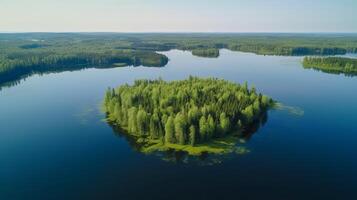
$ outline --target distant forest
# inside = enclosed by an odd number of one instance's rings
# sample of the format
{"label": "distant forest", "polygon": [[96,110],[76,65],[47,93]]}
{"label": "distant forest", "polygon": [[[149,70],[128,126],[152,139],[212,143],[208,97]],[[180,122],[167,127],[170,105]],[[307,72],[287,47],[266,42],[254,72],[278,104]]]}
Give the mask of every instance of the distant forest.
{"label": "distant forest", "polygon": [[226,48],[235,51],[239,51],[250,52],[262,55],[289,55],[293,56],[312,55],[341,55],[349,52],[353,53],[357,52],[357,34],[271,34],[265,33],[257,34],[238,34],[210,33],[212,34],[196,33],[185,34],[135,33],[128,34],[120,33],[26,33],[8,34],[4,33],[0,35],[0,84],[17,80],[35,73],[41,73],[56,72],[66,70],[76,70],[91,67],[114,67],[131,65],[132,66],[140,66],[138,65],[157,67],[165,66],[168,61],[168,57],[156,52],[174,49],[187,50],[192,51],[192,54],[203,57],[219,57],[219,49]]}

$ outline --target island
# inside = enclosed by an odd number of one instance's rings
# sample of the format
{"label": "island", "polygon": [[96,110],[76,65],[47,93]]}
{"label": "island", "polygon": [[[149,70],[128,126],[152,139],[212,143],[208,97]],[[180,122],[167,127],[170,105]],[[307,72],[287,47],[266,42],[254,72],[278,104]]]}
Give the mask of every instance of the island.
{"label": "island", "polygon": [[192,55],[194,55],[200,57],[215,58],[219,57],[220,53],[219,54],[219,49],[212,48],[209,48],[205,49],[196,49],[192,50]]}
{"label": "island", "polygon": [[318,70],[329,73],[340,74],[342,73],[348,76],[350,76],[357,75],[357,59],[355,58],[335,57],[305,57],[303,61],[303,65],[305,69],[306,68]]}
{"label": "island", "polygon": [[239,84],[215,78],[199,78],[190,76],[187,80],[173,81],[168,82],[161,79],[155,80],[136,80],[133,85],[126,84],[115,89],[109,88],[106,92],[104,100],[104,109],[107,115],[108,122],[114,126],[120,129],[142,146],[141,151],[148,153],[158,151],[176,150],[186,152],[191,155],[200,155],[204,153],[222,154],[234,151],[237,140],[235,136],[240,134],[259,121],[274,104],[273,100],[267,96],[258,93],[254,87],[249,89],[247,83]]}

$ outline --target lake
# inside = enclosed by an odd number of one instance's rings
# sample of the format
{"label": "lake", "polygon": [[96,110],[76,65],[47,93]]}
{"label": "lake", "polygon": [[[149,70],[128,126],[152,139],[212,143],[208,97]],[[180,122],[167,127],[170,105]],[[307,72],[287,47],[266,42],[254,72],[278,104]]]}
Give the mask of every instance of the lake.
{"label": "lake", "polygon": [[[357,161],[356,157],[357,137],[357,78],[331,74],[305,69],[301,65],[302,57],[266,56],[222,50],[219,58],[203,58],[192,56],[190,52],[172,50],[164,53],[170,60],[167,66],[161,68],[139,67],[129,67],[105,69],[89,69],[78,71],[31,76],[17,85],[3,88],[0,93],[0,199],[6,200],[19,199],[196,199],[342,199],[349,199],[357,194]],[[136,151],[126,139],[112,129],[104,120],[105,114],[99,110],[106,88],[132,82],[136,79],[161,77],[165,80],[175,80],[186,79],[189,75],[221,78],[239,83],[247,81],[261,92],[282,103],[284,108],[269,111],[267,122],[244,144],[251,152],[241,155],[233,155],[225,157],[216,164],[203,161],[187,162],[180,160],[165,161],[161,155],[146,155]]]}

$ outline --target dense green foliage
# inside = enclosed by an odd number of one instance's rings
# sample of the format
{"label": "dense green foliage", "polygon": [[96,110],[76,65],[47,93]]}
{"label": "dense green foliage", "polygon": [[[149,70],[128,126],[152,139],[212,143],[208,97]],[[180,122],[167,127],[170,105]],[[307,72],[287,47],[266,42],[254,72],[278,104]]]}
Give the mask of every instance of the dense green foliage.
{"label": "dense green foliage", "polygon": [[67,70],[76,70],[91,67],[106,67],[131,65],[158,66],[163,66],[168,62],[168,58],[161,54],[155,52],[158,51],[166,51],[171,49],[190,50],[195,55],[200,56],[215,57],[219,55],[219,49],[226,48],[237,51],[251,52],[264,55],[327,55],[344,54],[347,52],[357,52],[357,34],[270,34],[266,33],[256,34],[240,34],[236,33],[226,34],[207,34],[201,33],[181,34],[145,33],[147,34],[132,33],[128,34],[120,33],[19,33],[17,34],[0,34],[0,84],[5,82],[17,80],[32,74],[37,73],[57,72]]}
{"label": "dense green foliage", "polygon": [[82,50],[73,50],[69,49],[67,50],[51,52],[51,51],[28,52],[24,51],[15,52],[11,53],[7,52],[7,55],[0,55],[0,72],[1,82],[15,80],[21,77],[34,73],[38,73],[55,72],[67,70],[76,70],[91,67],[104,67],[132,65],[137,66],[141,65],[148,66],[163,66],[167,64],[168,60],[166,56],[153,52],[147,51],[121,50],[102,51]]}
{"label": "dense green foliage", "polygon": [[259,54],[270,55],[289,55],[293,56],[314,55],[337,55],[346,54],[348,50],[347,50],[343,48],[336,48],[322,47],[324,48],[316,47],[292,47],[286,46],[264,45],[230,45],[229,48],[230,49],[235,51],[252,52]]}
{"label": "dense green foliage", "polygon": [[303,61],[303,66],[306,68],[311,68],[319,70],[330,73],[343,73],[347,75],[357,75],[357,59],[340,57],[305,57]]}
{"label": "dense green foliage", "polygon": [[219,55],[219,49],[212,48],[208,48],[206,49],[196,49],[192,50],[192,54],[196,56],[203,57],[209,57],[214,58],[219,57],[220,53]]}
{"label": "dense green foliage", "polygon": [[134,44],[138,49],[142,48],[147,49],[148,45],[152,47],[155,50],[164,50],[176,48],[177,49],[188,50],[214,48],[217,49],[226,48],[235,51],[239,51],[250,52],[263,55],[291,55],[295,56],[306,55],[333,55],[357,52],[357,34],[299,34],[247,33],[222,33],[210,34],[198,33],[196,34],[139,34],[132,37],[137,39]]}
{"label": "dense green foliage", "polygon": [[109,119],[120,127],[126,130],[129,134],[137,137],[148,138],[155,140],[159,140],[166,144],[194,145],[206,142],[216,138],[220,138],[225,136],[236,130],[241,130],[250,126],[264,114],[272,105],[272,100],[267,96],[257,93],[254,87],[249,90],[247,84],[241,85],[222,80],[212,78],[204,79],[190,77],[188,80],[167,82],[160,80],[136,80],[133,86],[128,85],[124,85],[116,89],[108,89],[105,96],[104,104]]}

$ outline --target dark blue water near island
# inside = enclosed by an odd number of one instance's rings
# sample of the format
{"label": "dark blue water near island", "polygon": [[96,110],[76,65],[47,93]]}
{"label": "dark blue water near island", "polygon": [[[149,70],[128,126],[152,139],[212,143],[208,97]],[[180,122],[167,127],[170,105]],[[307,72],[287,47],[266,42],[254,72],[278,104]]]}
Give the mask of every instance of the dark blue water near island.
{"label": "dark blue water near island", "polygon": [[[165,53],[169,58],[169,64],[163,68],[133,67],[106,69],[88,69],[80,71],[31,76],[17,85],[3,88],[0,93],[0,200],[32,199],[36,200],[69,199],[243,199],[357,199],[357,77],[330,74],[302,68],[301,57],[263,56],[245,53],[222,50],[219,58],[214,59],[194,57],[188,52],[173,50]],[[169,162],[156,155],[146,155],[134,150],[128,141],[117,133],[104,121],[104,114],[99,110],[106,88],[132,82],[136,79],[161,77],[165,80],[186,79],[189,75],[222,78],[239,83],[247,81],[250,85],[254,84],[259,91],[268,95],[286,106],[282,109],[269,111],[267,122],[245,144],[250,152],[243,155],[232,155],[215,164],[202,165],[197,162]]]}

